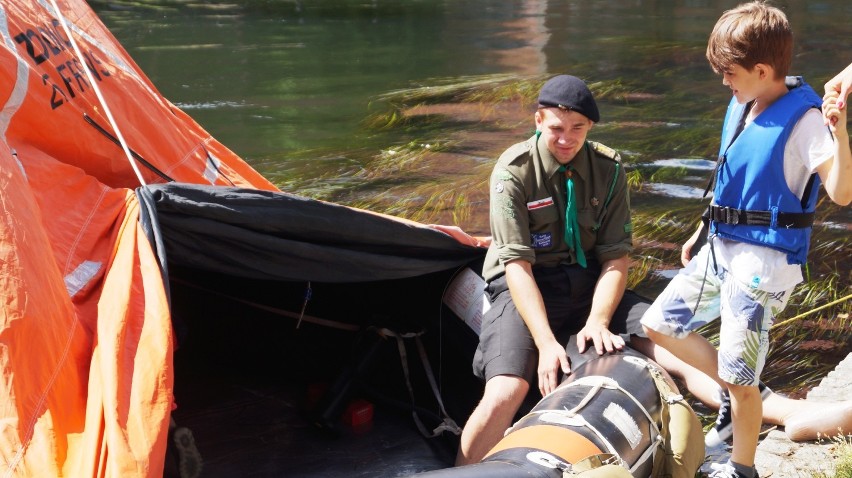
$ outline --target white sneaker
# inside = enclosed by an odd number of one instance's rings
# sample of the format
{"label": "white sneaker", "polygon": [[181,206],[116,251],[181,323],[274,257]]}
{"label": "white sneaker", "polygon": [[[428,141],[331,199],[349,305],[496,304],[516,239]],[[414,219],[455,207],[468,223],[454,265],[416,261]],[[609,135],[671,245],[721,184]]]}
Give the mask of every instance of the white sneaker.
{"label": "white sneaker", "polygon": [[[718,464],[719,463],[714,463],[710,465],[712,470],[708,478],[746,478],[745,475],[740,474],[730,463]],[[754,478],[760,478],[755,470]]]}

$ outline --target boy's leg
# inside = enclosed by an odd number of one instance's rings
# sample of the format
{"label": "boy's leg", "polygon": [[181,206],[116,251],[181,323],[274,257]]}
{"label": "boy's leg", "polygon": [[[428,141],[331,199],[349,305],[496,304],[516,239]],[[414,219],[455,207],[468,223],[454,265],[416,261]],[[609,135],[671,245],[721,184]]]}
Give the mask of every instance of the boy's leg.
{"label": "boy's leg", "polygon": [[705,339],[692,331],[718,318],[721,306],[720,293],[722,282],[712,269],[709,258],[709,247],[703,247],[688,265],[676,275],[643,316],[641,321],[645,334],[656,344],[660,346],[682,361],[713,379],[718,381],[716,349]]}
{"label": "boy's leg", "polygon": [[649,347],[639,346],[635,338],[631,344],[656,362],[671,375],[681,381],[693,396],[703,404],[714,410],[718,409],[721,404],[719,399],[724,387],[715,380],[711,376],[688,364],[661,346],[652,342]]}
{"label": "boy's leg", "polygon": [[702,336],[695,333],[689,333],[685,338],[675,338],[656,331],[646,326],[646,332],[649,338],[656,344],[666,350],[689,366],[704,374],[704,375],[713,379],[718,380],[717,358],[717,350]]}
{"label": "boy's leg", "polygon": [[732,462],[747,466],[754,466],[755,455],[762,421],[762,405],[761,394],[756,386],[746,386],[730,384],[728,386],[731,397],[733,431],[734,435],[733,446],[730,458]]}
{"label": "boy's leg", "polygon": [[482,399],[472,413],[464,427],[456,459],[456,467],[479,462],[502,438],[506,429],[510,426],[515,415],[529,389],[528,383],[519,377],[507,375],[498,375],[487,381]]}
{"label": "boy's leg", "polygon": [[475,375],[485,381],[483,396],[463,427],[456,462],[457,466],[478,462],[500,440],[522,403],[529,389],[529,383],[535,372],[535,345],[528,330],[514,305],[504,279],[501,278],[488,285],[491,307],[483,317],[479,345],[476,350],[472,366]]}
{"label": "boy's leg", "polygon": [[[537,349],[530,333],[513,301],[504,276],[488,285],[492,306],[483,318],[479,346],[475,354],[473,366],[475,374],[486,381],[483,397],[463,428],[456,464],[461,465],[479,462],[500,440],[522,406],[531,386],[536,386]],[[573,272],[554,267],[535,269],[535,279],[544,300],[551,328],[557,333],[580,329],[572,324],[576,317],[587,316],[596,277],[576,266]]]}
{"label": "boy's leg", "polygon": [[[784,426],[788,437],[793,441],[814,440],[822,436],[832,436],[842,432],[847,434],[852,432],[852,400],[827,403],[807,400],[789,398],[765,388],[761,392],[763,400],[763,423]],[[682,381],[693,396],[711,409],[718,410],[721,404],[720,399],[728,385],[721,385],[707,374],[683,361],[661,346],[651,343],[646,339],[638,339],[634,337],[629,344],[656,362],[674,377]],[[722,433],[717,431],[712,446],[717,446],[719,441],[726,441],[732,436],[730,420],[730,401],[727,397],[724,423],[726,431]]]}
{"label": "boy's leg", "polygon": [[758,386],[760,375],[764,366],[769,347],[769,330],[776,314],[785,308],[790,291],[768,292],[754,289],[738,281],[723,271],[721,277],[723,282],[721,290],[721,319],[718,368],[719,377],[727,383],[730,394],[734,437],[730,462],[752,468],[762,420],[762,398]]}

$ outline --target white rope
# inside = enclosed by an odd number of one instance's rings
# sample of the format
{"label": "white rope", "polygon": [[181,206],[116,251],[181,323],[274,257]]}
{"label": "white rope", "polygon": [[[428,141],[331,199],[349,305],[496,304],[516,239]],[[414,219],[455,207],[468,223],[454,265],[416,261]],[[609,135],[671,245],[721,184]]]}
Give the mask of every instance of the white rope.
{"label": "white rope", "polygon": [[652,427],[654,432],[658,434],[661,433],[655,422],[643,404],[634,396],[624,388],[615,380],[608,377],[596,376],[586,376],[568,384],[570,386],[581,385],[599,387],[616,390],[622,393],[633,401],[643,413]]}
{"label": "white rope", "polygon": [[[562,393],[570,387],[579,386],[591,387],[579,404],[570,410],[566,407],[562,409],[538,410],[527,415],[539,415],[543,421],[545,415],[560,415],[579,421],[581,425],[589,429],[603,442],[610,452],[617,456],[618,454],[614,447],[604,435],[578,412],[587,405],[590,400],[599,393],[602,388],[617,390],[626,396],[638,406],[647,419],[654,435],[651,439],[652,443],[636,461],[632,468],[622,461],[623,466],[633,472],[646,462],[649,456],[654,457],[662,442],[662,435],[659,428],[643,404],[612,378],[600,376],[587,376],[561,386]],[[559,393],[558,389],[553,393]]]}
{"label": "white rope", "polygon": [[442,424],[437,427],[433,432],[436,436],[444,431],[448,431],[458,436],[461,434],[461,429],[453,419],[448,414],[443,403],[440,391],[430,365],[425,348],[419,335],[415,339],[424,369],[441,413],[442,420]]}
{"label": "white rope", "polygon": [[[591,399],[595,397],[604,386],[604,381],[597,381],[587,393],[581,402],[571,410],[564,407],[560,409],[537,410],[526,415],[531,416],[539,415],[539,421],[557,423],[550,419],[545,419],[547,415],[563,416],[578,422],[580,426],[587,428],[597,436],[611,454],[618,456],[618,452],[609,440],[581,414],[578,413]],[[561,387],[564,390],[578,383],[575,381]],[[514,425],[507,431],[507,435],[514,430]],[[558,391],[552,393],[557,393]]]}
{"label": "white rope", "polygon": [[642,466],[650,459],[652,460],[652,466],[654,458],[662,447],[661,446],[663,441],[661,435],[658,434],[656,437],[652,438],[652,442],[641,456],[636,460],[634,464],[630,469],[631,473],[635,473],[638,468]]}
{"label": "white rope", "polygon": [[[604,386],[604,381],[598,381],[597,383],[589,384],[592,388],[591,389],[580,403],[571,410],[566,409],[569,416],[573,416],[580,410],[586,406],[591,400]],[[578,382],[572,382],[566,389],[571,386],[580,383]]]}
{"label": "white rope", "polygon": [[[432,374],[430,366],[420,339],[423,332],[401,333],[397,333],[386,328],[381,328],[378,332],[382,335],[396,338],[406,385],[408,390],[412,405],[412,417],[418,429],[423,436],[427,438],[433,438],[439,436],[443,431],[448,431],[456,435],[461,435],[461,429],[455,422],[446,412],[435,380]],[[415,338],[423,365],[433,391],[439,406],[441,414],[442,422],[430,433],[422,422],[416,409],[416,402],[413,387],[411,382],[408,364],[406,347],[404,341],[407,338]]]}
{"label": "white rope", "polygon": [[77,59],[81,64],[91,85],[94,90],[107,118],[115,133],[125,154],[141,185],[146,186],[145,182],[140,171],[133,158],[125,140],[116,122],[113,117],[110,109],[102,94],[100,89],[88,65],[85,61],[77,43],[67,23],[68,20],[62,14],[55,0],[50,0],[57,17],[62,20],[61,23],[67,37],[71,44]]}

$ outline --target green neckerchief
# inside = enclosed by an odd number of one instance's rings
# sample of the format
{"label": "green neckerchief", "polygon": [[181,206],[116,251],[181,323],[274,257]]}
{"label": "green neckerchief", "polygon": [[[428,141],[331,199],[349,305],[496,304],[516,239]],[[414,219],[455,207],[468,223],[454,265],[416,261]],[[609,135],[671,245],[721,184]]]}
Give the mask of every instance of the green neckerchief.
{"label": "green neckerchief", "polygon": [[563,165],[558,170],[565,175],[566,181],[565,237],[564,239],[570,250],[575,252],[577,263],[585,269],[587,265],[585,255],[581,244],[579,227],[577,217],[577,207],[573,181],[572,177],[574,168],[570,166],[567,167]]}

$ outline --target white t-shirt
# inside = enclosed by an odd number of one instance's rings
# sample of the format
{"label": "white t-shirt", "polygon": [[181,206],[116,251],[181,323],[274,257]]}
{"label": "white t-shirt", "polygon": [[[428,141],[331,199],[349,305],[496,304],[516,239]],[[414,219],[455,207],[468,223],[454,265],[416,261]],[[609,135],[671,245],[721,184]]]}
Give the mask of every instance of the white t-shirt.
{"label": "white t-shirt", "polygon": [[[717,261],[739,281],[758,289],[770,292],[777,292],[790,289],[803,280],[801,265],[787,263],[787,254],[770,248],[716,237],[713,242]],[[810,176],[818,166],[834,156],[833,138],[824,123],[822,115],[819,110],[812,108],[804,114],[794,127],[785,146],[784,155],[784,172],[787,185],[800,199]],[[752,123],[748,122],[745,127],[749,127]]]}

